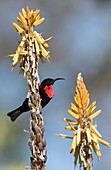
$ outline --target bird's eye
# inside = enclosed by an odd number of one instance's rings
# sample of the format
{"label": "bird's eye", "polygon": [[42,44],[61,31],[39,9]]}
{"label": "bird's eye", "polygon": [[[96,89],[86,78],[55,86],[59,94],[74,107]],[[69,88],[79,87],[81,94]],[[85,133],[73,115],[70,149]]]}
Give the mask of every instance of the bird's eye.
{"label": "bird's eye", "polygon": [[52,81],[48,84],[52,85],[53,83],[53,81]]}

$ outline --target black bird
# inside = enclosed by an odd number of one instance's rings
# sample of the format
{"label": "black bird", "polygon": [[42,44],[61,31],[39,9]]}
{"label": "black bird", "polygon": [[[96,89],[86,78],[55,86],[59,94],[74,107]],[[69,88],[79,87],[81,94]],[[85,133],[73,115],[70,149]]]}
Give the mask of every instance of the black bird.
{"label": "black bird", "polygon": [[[54,79],[48,78],[44,80],[43,80],[40,85],[39,87],[39,91],[41,99],[41,104],[42,108],[44,108],[54,96],[53,84],[58,80],[64,80],[64,78],[58,78]],[[28,105],[28,98],[26,98],[22,104],[21,106],[14,110],[8,113],[7,116],[9,116],[12,122],[14,122],[18,116],[19,116],[24,112],[26,112],[30,110],[29,106]]]}

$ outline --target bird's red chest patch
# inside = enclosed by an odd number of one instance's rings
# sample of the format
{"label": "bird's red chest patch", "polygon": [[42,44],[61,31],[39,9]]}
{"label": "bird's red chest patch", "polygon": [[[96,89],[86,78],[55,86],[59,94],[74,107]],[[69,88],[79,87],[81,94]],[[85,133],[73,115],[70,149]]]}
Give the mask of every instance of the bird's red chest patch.
{"label": "bird's red chest patch", "polygon": [[49,98],[53,98],[54,97],[54,93],[53,86],[51,84],[50,86],[46,85],[44,88],[45,93],[47,94]]}

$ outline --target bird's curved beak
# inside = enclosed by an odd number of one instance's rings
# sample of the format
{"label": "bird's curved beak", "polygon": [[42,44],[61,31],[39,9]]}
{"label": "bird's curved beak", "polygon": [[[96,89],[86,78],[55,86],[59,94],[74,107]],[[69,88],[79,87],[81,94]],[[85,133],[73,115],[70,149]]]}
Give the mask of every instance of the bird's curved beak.
{"label": "bird's curved beak", "polygon": [[63,78],[58,78],[54,79],[51,83],[53,85],[56,81],[61,80],[66,80]]}

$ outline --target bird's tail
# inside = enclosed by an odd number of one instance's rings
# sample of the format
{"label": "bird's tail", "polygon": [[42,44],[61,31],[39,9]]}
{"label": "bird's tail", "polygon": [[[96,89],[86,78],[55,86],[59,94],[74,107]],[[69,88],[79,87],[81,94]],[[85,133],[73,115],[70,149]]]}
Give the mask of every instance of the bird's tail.
{"label": "bird's tail", "polygon": [[17,118],[18,117],[22,114],[21,109],[21,107],[18,107],[18,108],[8,113],[7,112],[7,117],[8,115],[13,123]]}

